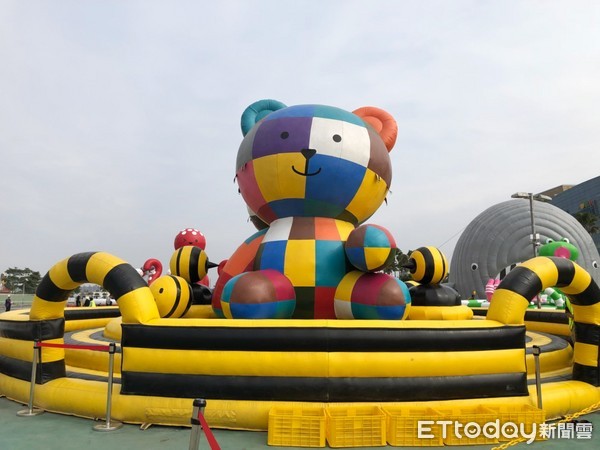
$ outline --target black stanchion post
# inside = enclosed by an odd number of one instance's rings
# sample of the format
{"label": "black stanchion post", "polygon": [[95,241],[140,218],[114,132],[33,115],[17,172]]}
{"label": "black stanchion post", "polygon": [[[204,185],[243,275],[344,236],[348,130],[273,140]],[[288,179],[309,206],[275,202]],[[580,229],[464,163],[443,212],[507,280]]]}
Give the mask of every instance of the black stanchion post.
{"label": "black stanchion post", "polygon": [[192,413],[191,422],[192,427],[190,439],[189,450],[199,450],[199,444],[202,427],[199,418],[199,414],[203,413],[206,406],[206,399],[195,399],[193,402],[193,409]]}
{"label": "black stanchion post", "polygon": [[97,424],[92,428],[96,431],[113,431],[118,429],[122,427],[122,423],[117,421],[111,422],[111,415],[112,393],[113,378],[114,362],[114,357],[116,350],[116,346],[114,342],[109,343],[109,365],[108,372],[107,391],[106,414],[106,422],[103,424]]}
{"label": "black stanchion post", "polygon": [[41,364],[41,348],[38,340],[34,340],[33,352],[32,359],[32,367],[31,378],[30,391],[28,405],[28,409],[21,410],[17,412],[17,416],[24,417],[29,417],[38,415],[43,413],[44,411],[33,406],[36,381],[37,373],[37,366],[39,361]]}
{"label": "black stanchion post", "polygon": [[541,349],[538,345],[533,345],[533,352],[535,364],[536,389],[537,399],[537,404],[539,409],[543,409],[542,406],[542,397],[541,384],[540,365],[539,358],[541,353]]}

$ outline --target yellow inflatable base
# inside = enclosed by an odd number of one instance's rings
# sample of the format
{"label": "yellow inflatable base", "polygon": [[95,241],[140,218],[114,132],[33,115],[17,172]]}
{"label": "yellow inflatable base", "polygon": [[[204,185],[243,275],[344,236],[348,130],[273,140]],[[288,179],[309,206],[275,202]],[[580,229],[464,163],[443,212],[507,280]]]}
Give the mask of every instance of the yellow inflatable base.
{"label": "yellow inflatable base", "polygon": [[[572,369],[573,355],[573,348],[569,345],[562,349],[547,352],[543,350],[539,358],[541,373],[543,379],[555,377],[569,377]],[[74,367],[77,372],[83,369],[89,369],[105,374],[108,363],[108,353],[71,349],[66,349],[65,354],[65,359],[68,365]],[[104,337],[120,341],[121,337],[121,317],[111,319],[103,330]],[[102,331],[102,328],[94,328],[87,330],[83,330],[72,336],[78,343],[102,345],[104,342],[93,339],[90,334]],[[532,340],[526,346],[537,345],[543,348],[551,343],[550,337],[533,332],[527,332]],[[535,372],[535,360],[533,354],[527,353],[526,358],[527,375],[529,379],[533,379]],[[114,363],[114,373],[118,375],[121,371],[121,353],[116,353]]]}
{"label": "yellow inflatable base", "polygon": [[448,306],[417,306],[411,305],[408,317],[409,320],[469,320],[473,318],[473,310],[466,305]]}
{"label": "yellow inflatable base", "polygon": [[[34,406],[47,411],[93,419],[105,419],[107,390],[104,382],[63,378],[36,386]],[[134,424],[155,424],[175,426],[189,426],[192,413],[192,399],[121,395],[116,388],[113,392],[111,419]],[[210,426],[215,428],[262,431],[267,430],[269,410],[273,407],[357,406],[357,403],[329,403],[246,401],[214,400],[208,399],[205,416]],[[600,401],[600,389],[583,382],[573,381],[542,384],[543,407],[547,420],[578,412]],[[511,406],[526,405],[537,406],[535,386],[530,386],[530,396],[419,402],[370,403],[359,404],[363,406],[457,408],[494,405]],[[0,391],[9,398],[25,404],[29,401],[29,383],[0,374]]]}
{"label": "yellow inflatable base", "polygon": [[[105,419],[107,382],[70,378],[60,378],[35,387],[35,406],[48,411],[94,419]],[[129,423],[186,426],[190,424],[193,399],[119,394],[120,386],[116,383],[113,393],[111,419]],[[328,406],[324,403],[261,401],[224,400],[208,399],[208,405],[205,413],[210,425],[217,428],[248,430],[267,430],[269,410],[274,407],[305,407]],[[542,387],[544,408],[548,419],[580,411],[600,400],[600,390],[586,383],[574,381],[546,382]],[[329,406],[349,406],[354,405],[400,407],[429,407],[446,409],[470,407],[481,405],[537,405],[534,386],[529,386],[530,396],[494,398],[483,398],[435,401],[341,403],[330,403]],[[67,321],[66,328],[73,331],[72,340],[87,344],[104,344],[91,335],[104,329],[104,336],[119,341],[121,337],[121,317],[117,318]],[[106,376],[108,354],[84,350],[66,349],[64,354],[69,369],[90,375]],[[543,378],[547,380],[555,376],[568,376],[572,367],[573,351],[571,345],[563,349],[544,353],[540,357]],[[0,394],[26,404],[29,399],[29,382],[0,374]],[[535,344],[543,348],[550,343],[550,337],[529,331],[530,340],[528,346]],[[196,319],[211,317],[210,307],[198,307],[190,311],[190,316]],[[534,358],[529,353],[526,358],[528,376],[530,380],[534,377]],[[451,320],[431,322],[427,325],[440,327],[454,325]],[[121,356],[118,352],[115,356],[115,375],[120,376]],[[461,322],[461,326],[483,326],[482,321]],[[460,312],[463,308],[442,309],[448,312]],[[13,320],[23,320],[23,314],[9,318]],[[27,352],[32,351],[27,343]]]}
{"label": "yellow inflatable base", "polygon": [[[112,319],[108,319],[104,331],[104,337],[120,342],[122,337],[122,330],[121,326],[122,322],[122,317],[117,317]],[[212,319],[216,317],[210,305],[193,305],[183,318],[189,319],[193,318],[206,319]]]}

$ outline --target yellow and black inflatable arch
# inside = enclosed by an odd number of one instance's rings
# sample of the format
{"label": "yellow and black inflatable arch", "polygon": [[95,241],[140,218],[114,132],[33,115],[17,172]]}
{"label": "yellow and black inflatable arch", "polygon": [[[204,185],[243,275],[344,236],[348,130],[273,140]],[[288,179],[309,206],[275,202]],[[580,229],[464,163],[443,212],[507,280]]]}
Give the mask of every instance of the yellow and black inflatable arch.
{"label": "yellow and black inflatable arch", "polygon": [[92,283],[100,285],[108,291],[116,300],[122,316],[123,323],[144,323],[160,317],[152,294],[146,282],[132,266],[119,258],[108,253],[102,252],[87,252],[74,255],[55,264],[43,278],[38,287],[32,303],[30,314],[30,320],[46,320],[64,317],[64,307],[71,292],[83,283]]}
{"label": "yellow and black inflatable arch", "polygon": [[600,387],[600,365],[599,356],[600,334],[600,289],[587,271],[574,262],[565,258],[551,257],[536,257],[525,262],[509,272],[497,288],[492,298],[487,318],[511,325],[523,324],[525,312],[531,300],[540,292],[549,287],[557,287],[570,298],[573,310],[575,333],[573,379],[586,382]]}
{"label": "yellow and black inflatable arch", "polygon": [[[55,264],[42,279],[36,291],[29,314],[29,320],[0,324],[0,339],[4,339],[11,349],[0,357],[0,372],[26,381],[30,379],[33,355],[32,340],[45,341],[55,343],[63,343],[65,326],[65,306],[70,293],[80,285],[87,282],[100,285],[107,289],[116,300],[124,323],[139,324],[159,318],[158,310],[152,294],[145,281],[133,267],[121,259],[104,252],[89,252],[76,254]],[[38,369],[37,383],[43,384],[48,381],[66,376],[64,348],[45,348]]]}

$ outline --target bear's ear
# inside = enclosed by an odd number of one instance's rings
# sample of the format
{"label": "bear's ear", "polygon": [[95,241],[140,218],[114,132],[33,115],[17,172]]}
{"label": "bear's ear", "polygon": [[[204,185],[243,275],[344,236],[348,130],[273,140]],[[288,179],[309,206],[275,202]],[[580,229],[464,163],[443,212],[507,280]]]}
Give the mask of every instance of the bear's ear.
{"label": "bear's ear", "polygon": [[253,126],[269,114],[280,109],[287,107],[285,104],[276,100],[268,99],[263,99],[255,102],[246,108],[241,117],[241,128],[244,136],[248,133]]}
{"label": "bear's ear", "polygon": [[389,113],[379,108],[370,106],[366,106],[353,111],[354,114],[362,118],[366,122],[370,124],[380,136],[384,143],[388,151],[391,151],[395,144],[397,136],[398,128],[396,121]]}

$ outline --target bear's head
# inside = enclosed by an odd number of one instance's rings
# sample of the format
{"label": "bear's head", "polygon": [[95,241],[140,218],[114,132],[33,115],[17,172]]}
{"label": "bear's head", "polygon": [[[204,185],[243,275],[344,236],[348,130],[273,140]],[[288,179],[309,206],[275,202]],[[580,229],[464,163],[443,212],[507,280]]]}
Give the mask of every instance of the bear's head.
{"label": "bear's head", "polygon": [[244,137],[237,155],[236,176],[240,191],[250,210],[267,224],[279,218],[295,216],[336,218],[356,224],[366,221],[384,201],[391,184],[392,174],[389,152],[394,145],[397,133],[397,124],[389,114],[378,108],[366,107],[350,112],[335,107],[320,105],[301,105],[289,107],[275,100],[262,100],[249,106],[242,115],[242,130]]}

